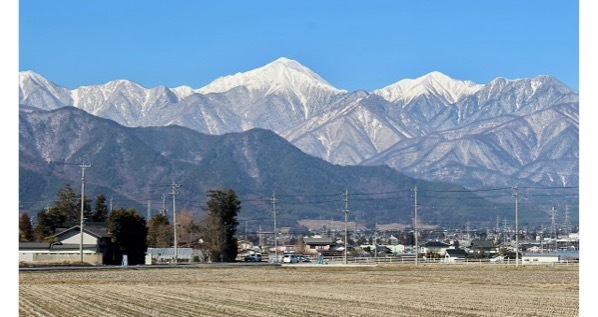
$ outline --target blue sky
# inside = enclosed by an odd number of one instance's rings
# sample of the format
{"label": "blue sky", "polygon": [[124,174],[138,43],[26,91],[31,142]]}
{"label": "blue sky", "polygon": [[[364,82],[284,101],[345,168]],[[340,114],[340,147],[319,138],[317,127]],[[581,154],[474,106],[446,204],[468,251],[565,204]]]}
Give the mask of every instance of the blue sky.
{"label": "blue sky", "polygon": [[577,1],[501,1],[270,1],[66,1],[20,0],[19,5],[19,71],[31,70],[59,84],[72,89],[82,85],[101,84],[117,79],[129,79],[147,88],[163,85],[171,88],[185,84],[198,89],[219,77],[260,67],[282,56],[297,60],[320,75],[337,88],[353,91],[358,89],[371,90],[384,87],[404,78],[415,78],[433,71],[440,71],[455,79],[486,83],[499,76],[511,79],[551,75],[572,88],[579,90],[579,6]]}

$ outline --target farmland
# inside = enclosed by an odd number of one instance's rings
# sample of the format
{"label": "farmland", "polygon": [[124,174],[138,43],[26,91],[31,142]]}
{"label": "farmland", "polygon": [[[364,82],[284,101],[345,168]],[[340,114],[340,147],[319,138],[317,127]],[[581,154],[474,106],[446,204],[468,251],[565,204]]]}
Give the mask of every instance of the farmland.
{"label": "farmland", "polygon": [[579,267],[476,265],[403,265],[397,264],[372,267],[299,266],[288,267],[250,266],[226,266],[197,268],[123,269],[71,271],[22,271],[19,275],[19,316],[275,316],[557,316],[579,316]]}

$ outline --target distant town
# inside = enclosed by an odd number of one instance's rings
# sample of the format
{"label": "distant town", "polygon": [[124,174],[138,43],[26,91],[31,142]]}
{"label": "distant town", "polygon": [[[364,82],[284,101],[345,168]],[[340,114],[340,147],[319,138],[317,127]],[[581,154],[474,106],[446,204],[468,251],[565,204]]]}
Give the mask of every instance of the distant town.
{"label": "distant town", "polygon": [[[561,226],[551,228],[523,229],[516,236],[513,228],[508,227],[479,230],[441,229],[423,225],[418,228],[400,228],[390,225],[381,225],[375,230],[357,226],[354,222],[347,223],[347,240],[345,244],[344,223],[339,221],[320,221],[304,221],[312,227],[303,226],[299,228],[279,227],[276,240],[272,230],[244,231],[241,224],[237,231],[237,255],[234,262],[338,264],[349,263],[383,263],[390,262],[413,263],[454,263],[477,262],[510,264],[575,263],[579,261],[579,234],[575,228]],[[53,236],[53,242],[20,242],[19,247],[19,260],[23,266],[48,265],[78,263],[80,256],[80,232],[78,224],[68,228],[58,228]],[[203,263],[212,262],[207,255],[197,232],[182,232],[176,247],[150,247],[145,250],[145,265],[166,264]],[[86,265],[122,265],[122,261],[115,263],[111,260],[111,237],[106,228],[85,226],[83,232],[83,245],[84,261]],[[514,253],[518,246],[519,254]]]}

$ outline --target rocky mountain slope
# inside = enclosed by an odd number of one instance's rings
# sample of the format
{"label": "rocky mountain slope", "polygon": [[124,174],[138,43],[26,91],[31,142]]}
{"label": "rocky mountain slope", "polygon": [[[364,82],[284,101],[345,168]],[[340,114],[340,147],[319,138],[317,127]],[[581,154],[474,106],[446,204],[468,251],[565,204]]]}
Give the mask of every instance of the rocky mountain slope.
{"label": "rocky mountain slope", "polygon": [[[188,210],[201,215],[208,189],[231,188],[237,192],[243,203],[241,217],[265,228],[271,225],[272,213],[271,195],[276,193],[280,225],[296,225],[300,219],[343,219],[344,193],[348,193],[349,219],[365,224],[399,222],[409,225],[412,221],[414,188],[417,186],[420,197],[420,222],[439,225],[458,225],[467,221],[473,223],[493,223],[496,217],[512,216],[512,204],[494,203],[458,185],[417,180],[402,174],[388,167],[350,166],[335,165],[304,153],[284,139],[269,130],[253,129],[240,133],[230,133],[217,136],[204,134],[180,126],[130,128],[72,107],[64,107],[54,110],[20,111],[19,144],[20,167],[19,198],[23,206],[33,214],[53,201],[60,188],[67,182],[76,190],[81,181],[81,162],[92,166],[85,170],[86,196],[92,198],[101,193],[110,198],[116,208],[134,207],[145,215],[148,208],[153,215],[160,210],[164,200],[169,210],[171,205],[171,184],[175,182],[182,185],[176,197],[177,210]],[[540,210],[526,212],[528,219],[543,214]],[[507,198],[512,194],[509,188],[502,192]]]}
{"label": "rocky mountain slope", "polygon": [[388,165],[409,176],[434,181],[456,182],[469,188],[485,188],[526,183],[547,186],[576,186],[578,182],[579,158],[579,94],[552,77],[543,75],[528,79],[513,79],[497,78],[486,84],[453,79],[439,72],[432,72],[415,79],[404,79],[378,90],[349,92],[334,87],[308,68],[293,60],[281,58],[260,68],[216,79],[207,86],[196,89],[184,86],[170,89],[165,87],[145,88],[126,80],[117,80],[101,85],[83,86],[71,91],[30,71],[21,73],[19,92],[21,109],[55,109],[70,105],[97,116],[110,119],[129,127],[180,125],[203,133],[216,135],[258,128],[269,129],[280,135],[306,153],[339,165]]}

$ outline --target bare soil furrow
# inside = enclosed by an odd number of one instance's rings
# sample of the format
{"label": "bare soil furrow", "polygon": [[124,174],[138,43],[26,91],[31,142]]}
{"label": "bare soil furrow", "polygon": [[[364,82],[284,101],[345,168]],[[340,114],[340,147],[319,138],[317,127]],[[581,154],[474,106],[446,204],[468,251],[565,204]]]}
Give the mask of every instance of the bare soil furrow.
{"label": "bare soil furrow", "polygon": [[19,311],[21,316],[148,316],[180,317],[185,316],[395,316],[468,316],[472,317],[537,316],[577,316],[579,312],[579,280],[577,267],[524,267],[516,269],[501,266],[479,265],[457,266],[426,266],[391,265],[375,267],[353,268],[323,267],[245,267],[130,269],[40,272],[20,272]]}

